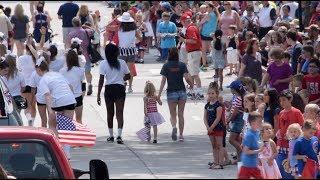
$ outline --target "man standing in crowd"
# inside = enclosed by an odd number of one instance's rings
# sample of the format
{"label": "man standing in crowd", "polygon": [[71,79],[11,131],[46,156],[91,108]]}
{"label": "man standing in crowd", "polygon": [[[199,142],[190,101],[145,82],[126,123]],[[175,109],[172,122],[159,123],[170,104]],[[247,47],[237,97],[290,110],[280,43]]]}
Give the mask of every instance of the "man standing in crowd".
{"label": "man standing in crowd", "polygon": [[263,6],[260,10],[258,14],[258,21],[260,26],[259,31],[259,37],[260,41],[270,30],[272,30],[274,22],[276,19],[277,18],[276,11],[274,8],[272,8],[268,1],[263,1]]}
{"label": "man standing in crowd", "polygon": [[57,14],[59,19],[62,19],[63,41],[66,48],[67,46],[66,42],[68,34],[73,30],[72,20],[77,14],[79,10],[79,6],[71,1],[69,1],[62,5],[61,5],[59,9]]}
{"label": "man standing in crowd", "polygon": [[180,41],[185,43],[186,47],[188,63],[188,70],[192,78],[192,82],[194,83],[195,81],[197,88],[195,89],[195,93],[196,97],[201,99],[204,98],[201,87],[201,80],[199,76],[200,71],[199,66],[201,59],[201,40],[199,31],[197,27],[192,23],[191,18],[188,14],[182,14],[181,21],[185,28],[186,26],[186,33],[185,38],[181,37],[180,36]]}
{"label": "man standing in crowd", "polygon": [[70,48],[71,46],[71,39],[76,37],[82,40],[81,46],[82,52],[85,57],[86,61],[85,68],[85,74],[88,85],[88,90],[87,95],[91,95],[93,91],[92,90],[92,84],[91,63],[88,52],[88,48],[90,40],[89,37],[92,36],[93,32],[91,29],[84,29],[82,28],[80,19],[77,17],[75,17],[72,19],[73,31],[69,33],[67,40],[67,47]]}

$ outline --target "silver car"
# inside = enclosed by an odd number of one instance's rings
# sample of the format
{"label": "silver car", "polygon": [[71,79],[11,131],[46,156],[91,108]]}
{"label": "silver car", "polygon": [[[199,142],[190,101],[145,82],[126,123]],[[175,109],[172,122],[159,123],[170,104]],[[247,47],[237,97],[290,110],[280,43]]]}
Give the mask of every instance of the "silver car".
{"label": "silver car", "polygon": [[1,77],[0,80],[0,122],[0,126],[23,126],[23,122],[20,114],[18,113],[16,104],[15,104],[11,95],[6,85],[2,79]]}

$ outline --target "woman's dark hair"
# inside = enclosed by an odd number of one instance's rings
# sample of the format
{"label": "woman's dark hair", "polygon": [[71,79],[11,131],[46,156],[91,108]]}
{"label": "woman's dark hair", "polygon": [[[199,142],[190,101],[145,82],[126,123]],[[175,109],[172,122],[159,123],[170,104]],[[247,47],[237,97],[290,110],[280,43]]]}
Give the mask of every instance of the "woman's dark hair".
{"label": "woman's dark hair", "polygon": [[114,8],[113,14],[111,14],[115,17],[118,17],[116,16],[121,15],[121,11],[122,12],[120,8]]}
{"label": "woman's dark hair", "polygon": [[134,22],[121,22],[120,27],[120,28],[123,32],[127,32],[136,30],[137,28],[136,23]]}
{"label": "woman's dark hair", "polygon": [[254,38],[253,38],[249,40],[246,50],[246,54],[251,55],[253,54],[253,47],[254,43],[259,42],[258,39]]}
{"label": "woman's dark hair", "polygon": [[56,57],[58,53],[58,49],[57,48],[55,45],[50,45],[49,49],[48,50],[50,53],[50,60],[53,61],[55,57]]}
{"label": "woman's dark hair", "polygon": [[215,35],[216,40],[214,44],[214,48],[217,50],[221,50],[222,48],[222,43],[221,38],[223,34],[224,33],[220,30],[216,30],[214,35]]}
{"label": "woman's dark hair", "polygon": [[110,43],[105,46],[105,56],[108,63],[111,68],[114,68],[118,70],[120,69],[120,63],[118,59],[119,53],[119,48],[115,45],[112,43]]}
{"label": "woman's dark hair", "polygon": [[169,49],[168,61],[179,61],[179,56],[178,49],[175,47]]}
{"label": "woman's dark hair", "polygon": [[[36,57],[34,57],[33,53],[32,53],[27,45],[26,46],[26,51],[29,52],[29,53],[32,58],[34,62],[35,64],[36,62]],[[36,49],[36,46],[34,41],[32,41],[31,44],[34,49]]]}
{"label": "woman's dark hair", "polygon": [[286,35],[286,37],[294,41],[298,40],[297,39],[297,35],[296,31],[292,30],[289,30]]}
{"label": "woman's dark hair", "polygon": [[292,96],[293,96],[291,104],[292,104],[292,106],[298,109],[303,113],[304,113],[305,106],[304,102],[302,98],[299,94],[295,93],[293,93]]}
{"label": "woman's dark hair", "polygon": [[281,8],[287,8],[288,10],[289,13],[290,11],[290,6],[289,5],[285,5]]}
{"label": "woman's dark hair", "polygon": [[47,61],[43,61],[39,64],[41,65],[36,65],[36,69],[37,68],[44,72],[45,71],[47,71],[48,73],[49,69],[49,63]]}
{"label": "woman's dark hair", "polygon": [[303,46],[302,50],[311,54],[311,56],[314,56],[314,47],[311,45],[307,45]]}
{"label": "woman's dark hair", "polygon": [[78,56],[77,52],[72,49],[71,49],[67,52],[66,57],[67,71],[70,71],[71,70],[73,66],[80,67],[79,62]]}
{"label": "woman's dark hair", "polygon": [[0,70],[4,70],[3,69],[9,68],[9,66],[8,62],[4,60],[0,60]]}
{"label": "woman's dark hair", "polygon": [[309,65],[311,64],[315,64],[319,69],[320,67],[320,61],[318,59],[314,58],[310,60]]}
{"label": "woman's dark hair", "polygon": [[44,12],[44,3],[41,3],[39,2],[36,7],[37,11],[40,13]]}
{"label": "woman's dark hair", "polygon": [[276,111],[280,106],[279,99],[279,95],[277,91],[278,90],[271,88],[273,89],[269,89],[268,88],[267,93],[269,97],[269,103],[266,104],[266,106],[270,108],[270,117],[273,118],[276,112]]}
{"label": "woman's dark hair", "polygon": [[3,12],[4,12],[5,15],[9,18],[11,15],[11,11],[12,11],[10,7],[6,7]]}
{"label": "woman's dark hair", "polygon": [[80,55],[82,55],[82,50],[80,45],[76,42],[72,43],[70,48],[72,49],[76,49],[77,50],[77,54]]}

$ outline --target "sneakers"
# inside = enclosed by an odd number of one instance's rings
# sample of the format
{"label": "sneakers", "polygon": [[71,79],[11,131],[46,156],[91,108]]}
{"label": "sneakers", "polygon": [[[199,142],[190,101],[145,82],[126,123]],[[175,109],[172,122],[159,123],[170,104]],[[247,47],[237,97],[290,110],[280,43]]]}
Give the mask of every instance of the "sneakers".
{"label": "sneakers", "polygon": [[177,128],[173,128],[172,132],[172,136],[171,136],[173,141],[177,141]]}
{"label": "sneakers", "polygon": [[207,68],[206,67],[202,65],[200,68],[201,71],[207,71]]}
{"label": "sneakers", "polygon": [[157,140],[153,140],[153,144],[157,144]]}
{"label": "sneakers", "polygon": [[133,91],[131,87],[128,88],[128,93],[133,93]]}
{"label": "sneakers", "polygon": [[117,137],[117,143],[119,144],[123,144],[123,141],[121,137],[119,137],[121,136]]}
{"label": "sneakers", "polygon": [[179,141],[182,142],[184,142],[184,138],[181,134],[179,137]]}
{"label": "sneakers", "polygon": [[109,137],[108,139],[107,137],[107,142],[112,143],[114,142],[114,137]]}
{"label": "sneakers", "polygon": [[92,88],[92,84],[91,83],[88,87],[88,90],[87,95],[90,96],[93,92]]}

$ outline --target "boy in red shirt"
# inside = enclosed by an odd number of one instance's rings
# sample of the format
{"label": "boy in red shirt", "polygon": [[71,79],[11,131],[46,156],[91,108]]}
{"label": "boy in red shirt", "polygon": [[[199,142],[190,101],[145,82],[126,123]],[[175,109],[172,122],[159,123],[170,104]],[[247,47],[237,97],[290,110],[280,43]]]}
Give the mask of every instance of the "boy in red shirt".
{"label": "boy in red shirt", "polygon": [[278,124],[279,129],[277,133],[276,132],[277,140],[277,144],[280,148],[278,156],[276,160],[280,170],[281,174],[284,179],[294,179],[294,177],[290,174],[291,173],[286,171],[284,167],[288,160],[288,155],[289,141],[286,136],[287,129],[290,124],[297,123],[301,125],[299,126],[302,126],[304,121],[301,111],[293,107],[292,107],[291,103],[293,98],[291,91],[287,90],[288,91],[283,91],[280,95],[279,99],[281,107],[283,108],[279,115]]}
{"label": "boy in red shirt", "polygon": [[319,106],[320,102],[320,75],[319,73],[320,63],[317,59],[313,59],[309,62],[308,71],[308,75],[305,75],[302,81],[302,89],[306,89],[310,95],[309,98],[309,103],[318,104]]}

